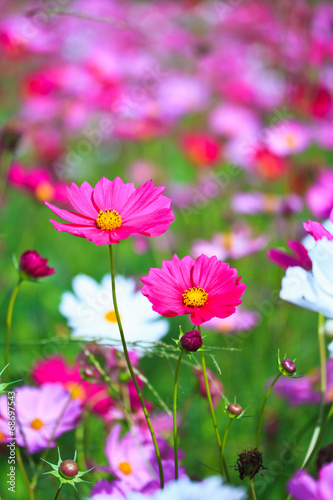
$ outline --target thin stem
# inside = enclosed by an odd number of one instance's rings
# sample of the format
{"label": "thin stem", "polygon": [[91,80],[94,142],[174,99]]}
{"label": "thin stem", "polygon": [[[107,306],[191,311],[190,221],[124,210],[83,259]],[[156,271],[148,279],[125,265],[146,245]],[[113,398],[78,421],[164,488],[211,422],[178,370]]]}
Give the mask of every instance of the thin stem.
{"label": "thin stem", "polygon": [[256,447],[259,451],[260,440],[261,436],[261,432],[265,407],[269,396],[276,382],[282,374],[280,371],[279,373],[275,378],[269,388],[267,392],[264,400],[262,406],[259,419],[257,435]]}
{"label": "thin stem", "polygon": [[178,360],[176,368],[174,380],[173,403],[173,431],[174,449],[174,453],[175,475],[175,480],[179,479],[178,478],[178,447],[177,424],[177,398],[178,378],[181,361],[183,355],[183,351],[181,351]]}
{"label": "thin stem", "polygon": [[324,322],[325,320],[323,315],[319,312],[318,325],[318,340],[319,344],[320,364],[320,368],[321,378],[320,383],[321,395],[321,399],[318,417],[316,426],[313,433],[306,455],[301,468],[305,468],[313,454],[313,452],[317,444],[321,430],[323,420],[325,403],[325,394],[327,386],[326,363],[326,352],[325,339]]}
{"label": "thin stem", "polygon": [[115,312],[123,348],[125,357],[130,374],[135,387],[142,407],[153,442],[156,456],[158,464],[160,480],[160,486],[162,490],[164,487],[164,477],[160,453],[155,435],[150,419],[144,400],[144,399],[138,384],[128,353],[125,337],[123,330],[119,312],[117,303],[115,281],[113,250],[112,245],[109,245],[110,260],[111,272],[111,276],[112,294],[114,310]]}
{"label": "thin stem", "polygon": [[20,450],[18,446],[16,446],[16,456],[19,467],[25,483],[26,483],[29,493],[29,500],[35,500],[34,492],[34,488],[30,485],[29,479],[25,470],[21,455]]}
{"label": "thin stem", "polygon": [[[5,365],[8,365],[10,362],[10,338],[12,319],[14,305],[17,294],[20,286],[22,282],[22,279],[20,278],[12,293],[9,304],[7,313],[6,324],[6,342],[5,361]],[[10,367],[9,365],[6,371],[7,382],[11,381],[10,380]]]}
{"label": "thin stem", "polygon": [[225,463],[224,454],[225,446],[228,434],[231,424],[233,420],[232,418],[229,418],[229,421],[223,437],[221,453],[221,462],[224,463]]}
{"label": "thin stem", "polygon": [[58,498],[63,485],[62,483],[57,491],[56,496],[55,494],[54,500],[57,500]]}
{"label": "thin stem", "polygon": [[256,494],[255,491],[253,479],[250,479],[250,489],[252,497],[253,500],[257,500]]}
{"label": "thin stem", "polygon": [[[218,430],[216,418],[209,387],[207,375],[206,365],[205,361],[204,352],[205,351],[201,350],[201,359],[204,379],[207,396],[210,411],[214,429],[219,450],[220,458],[220,472],[222,476],[223,474],[222,449],[222,444],[219,432]],[[225,471],[227,475],[227,470],[225,467]]]}

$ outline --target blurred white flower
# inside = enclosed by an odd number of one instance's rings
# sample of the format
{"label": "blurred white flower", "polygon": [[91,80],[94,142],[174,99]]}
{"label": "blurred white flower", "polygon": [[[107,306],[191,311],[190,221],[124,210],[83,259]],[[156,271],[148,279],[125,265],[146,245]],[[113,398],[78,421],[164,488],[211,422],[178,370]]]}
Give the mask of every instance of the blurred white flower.
{"label": "blurred white flower", "polygon": [[[68,324],[72,329],[72,336],[90,341],[94,340],[104,344],[109,344],[120,350],[122,350],[117,322],[112,300],[111,285],[111,275],[105,275],[100,284],[87,275],[81,274],[74,278],[72,284],[74,293],[66,292],[61,296],[60,311],[67,319]],[[166,319],[161,319],[160,315],[153,311],[150,303],[140,292],[135,290],[135,283],[134,279],[117,276],[116,281],[117,301],[123,327],[127,342],[152,342],[160,340],[168,331],[168,323]]]}
{"label": "blurred white flower", "polygon": [[326,237],[317,241],[308,253],[313,265],[312,271],[307,271],[300,267],[289,267],[286,272],[285,276],[282,280],[282,288],[280,294],[282,299],[310,310],[320,312],[326,317],[333,318],[333,241],[328,241]]}
{"label": "blurred white flower", "polygon": [[[153,494],[148,496],[151,500],[202,500],[202,498],[208,498],[222,500],[245,500],[247,497],[245,490],[241,487],[236,487],[223,484],[221,478],[217,476],[213,476],[201,482],[192,482],[186,477],[182,478],[177,481],[172,481],[168,482],[163,490],[158,490]],[[131,493],[127,498],[127,500],[143,500],[148,499],[146,495],[139,493]]]}

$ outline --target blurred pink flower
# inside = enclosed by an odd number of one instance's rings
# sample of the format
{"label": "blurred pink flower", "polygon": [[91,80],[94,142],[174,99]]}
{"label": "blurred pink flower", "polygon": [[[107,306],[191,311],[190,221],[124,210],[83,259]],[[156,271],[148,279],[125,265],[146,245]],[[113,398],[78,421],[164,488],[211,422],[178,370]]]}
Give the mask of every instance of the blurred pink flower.
{"label": "blurred pink flower", "polygon": [[49,203],[45,202],[48,207],[60,217],[72,224],[65,224],[50,220],[56,229],[93,241],[96,245],[117,243],[133,234],[140,234],[153,237],[164,233],[169,227],[174,217],[170,208],[171,200],[163,195],[164,187],[155,187],[152,181],[148,182],[136,189],[133,183],[125,183],[118,177],[111,181],[102,176],[94,188],[86,181],[79,188],[74,182],[68,190],[68,196],[69,200],[78,213],[62,210]]}
{"label": "blurred pink flower", "polygon": [[211,136],[207,134],[201,133],[186,133],[181,139],[181,145],[185,155],[197,166],[202,167],[210,166],[214,164],[219,160],[221,152],[220,149],[220,144]]}
{"label": "blurred pink flower", "polygon": [[205,323],[204,327],[210,330],[214,330],[216,333],[227,334],[250,330],[255,327],[259,320],[259,314],[255,311],[243,309],[240,305],[236,310],[235,314],[227,318],[221,319],[217,318],[213,318],[209,321]]}
{"label": "blurred pink flower", "polygon": [[232,138],[235,137],[243,137],[243,138],[255,136],[259,134],[261,126],[260,122],[254,111],[248,108],[229,103],[223,103],[213,110],[209,118],[210,127],[215,133]]}
{"label": "blurred pink flower", "polygon": [[290,481],[289,481],[287,490],[294,500],[331,500],[333,497],[333,462],[322,467],[319,471],[318,478],[317,480],[310,476],[306,470],[298,470]]}
{"label": "blurred pink flower", "polygon": [[287,120],[279,123],[268,128],[265,137],[265,141],[271,151],[278,156],[286,156],[292,154],[303,152],[308,146],[310,142],[310,134],[308,128],[300,122],[292,121]]}
{"label": "blurred pink flower", "polygon": [[[50,446],[54,447],[56,444],[54,440],[61,435],[75,428],[81,415],[80,403],[76,400],[69,401],[70,393],[63,388],[61,384],[45,384],[40,388],[24,386],[16,388],[16,422],[20,422],[16,426],[15,434],[16,442],[19,446],[27,446],[30,453],[35,453],[46,448],[51,439]],[[0,396],[0,430],[5,433],[8,428],[8,418],[9,412],[7,395]]]}
{"label": "blurred pink flower", "polygon": [[148,276],[141,278],[144,284],[141,291],[153,305],[153,310],[164,316],[171,317],[190,313],[190,319],[192,323],[198,325],[214,317],[225,318],[236,312],[236,306],[242,302],[240,298],[246,287],[237,276],[237,270],[229,268],[229,264],[220,261],[214,256],[210,258],[203,254],[196,260],[188,256],[181,259],[175,254],[171,260],[163,261],[161,269],[151,268]]}
{"label": "blurred pink flower", "polygon": [[219,260],[240,258],[244,256],[262,250],[267,243],[266,237],[262,235],[256,238],[251,238],[251,230],[249,226],[240,226],[229,232],[219,233],[215,233],[210,241],[200,240],[195,240],[192,249],[192,253],[195,258],[203,253],[209,257],[216,256]]}
{"label": "blurred pink flower", "polygon": [[295,194],[291,194],[286,196],[280,196],[273,194],[258,192],[238,192],[232,197],[231,206],[235,212],[247,214],[270,213],[275,214],[280,213],[284,213],[288,214],[294,212],[301,212],[303,205],[301,197]]}
{"label": "blurred pink flower", "polygon": [[67,197],[66,193],[67,187],[65,183],[54,180],[48,169],[43,167],[38,167],[27,169],[22,166],[18,163],[14,163],[10,168],[8,175],[8,179],[11,185],[33,194],[36,200],[40,202],[46,200],[59,202],[63,204],[67,202]]}
{"label": "blurred pink flower", "polygon": [[[281,377],[276,383],[273,390],[282,398],[286,399],[290,405],[319,404],[321,399],[320,384],[320,369],[318,368],[304,376],[299,378]],[[332,403],[333,399],[333,359],[329,359],[326,364],[327,376],[327,388],[325,394],[325,400],[326,404]]]}
{"label": "blurred pink flower", "polygon": [[[330,214],[333,208],[333,170],[329,168],[325,168],[320,171],[318,176],[315,182],[308,190],[306,194],[306,201],[310,209],[315,216],[323,219],[327,218]],[[332,137],[333,135],[333,129],[332,131]]]}
{"label": "blurred pink flower", "polygon": [[[211,370],[207,369],[207,375],[213,406],[215,408],[223,396],[224,390],[223,386],[221,382]],[[204,378],[203,372],[201,367],[196,367],[193,371],[198,383],[198,390],[201,397],[207,399],[207,393]]]}

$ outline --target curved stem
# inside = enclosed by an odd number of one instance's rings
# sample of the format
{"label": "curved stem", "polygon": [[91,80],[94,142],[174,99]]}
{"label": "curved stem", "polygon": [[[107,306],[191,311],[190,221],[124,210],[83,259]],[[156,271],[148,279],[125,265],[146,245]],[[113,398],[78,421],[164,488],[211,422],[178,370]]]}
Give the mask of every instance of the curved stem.
{"label": "curved stem", "polygon": [[325,394],[327,386],[326,363],[326,350],[325,341],[324,320],[324,316],[319,312],[318,325],[318,340],[319,344],[320,364],[320,368],[321,378],[320,383],[321,395],[321,399],[318,417],[316,426],[313,433],[312,438],[310,443],[304,460],[301,468],[303,469],[307,465],[311,458],[318,441],[322,425],[324,413],[325,401]]}
{"label": "curved stem", "polygon": [[255,491],[253,479],[250,479],[250,489],[252,497],[253,500],[257,500],[256,494]]}
{"label": "curved stem", "polygon": [[174,451],[175,474],[175,480],[179,479],[178,478],[178,447],[177,424],[177,396],[178,378],[181,361],[183,355],[183,351],[181,351],[178,360],[176,368],[174,380],[173,403],[173,429]]}
{"label": "curved stem", "polygon": [[[5,365],[8,365],[10,362],[10,338],[12,319],[14,305],[17,294],[20,286],[22,282],[22,279],[20,278],[12,293],[9,304],[7,313],[6,324],[6,342],[5,361]],[[10,377],[10,368],[9,365],[6,371],[7,380],[9,383]]]}
{"label": "curved stem", "polygon": [[153,442],[159,470],[160,482],[160,486],[162,490],[164,487],[164,477],[162,465],[161,458],[156,438],[150,419],[144,400],[143,396],[139,387],[129,356],[126,343],[125,336],[123,330],[119,312],[117,303],[115,283],[114,261],[112,245],[109,245],[110,260],[111,272],[111,278],[112,292],[113,304],[118,326],[123,348],[125,357],[130,374],[138,395],[148,426]]}
{"label": "curved stem", "polygon": [[[220,472],[223,476],[223,471],[222,450],[222,444],[220,436],[218,429],[217,424],[215,413],[213,405],[208,381],[207,374],[205,359],[203,350],[201,350],[201,359],[204,379],[207,396],[210,411],[214,429],[219,450],[220,458]],[[227,476],[228,474],[227,469],[225,466],[225,472]]]}
{"label": "curved stem", "polygon": [[264,400],[262,406],[259,419],[257,435],[256,447],[259,451],[260,440],[261,436],[261,432],[265,407],[269,396],[276,382],[282,374],[280,371],[279,373],[275,378],[269,388],[267,392]]}
{"label": "curved stem", "polygon": [[57,500],[58,498],[63,485],[62,483],[57,491],[56,496],[55,494],[54,500]]}

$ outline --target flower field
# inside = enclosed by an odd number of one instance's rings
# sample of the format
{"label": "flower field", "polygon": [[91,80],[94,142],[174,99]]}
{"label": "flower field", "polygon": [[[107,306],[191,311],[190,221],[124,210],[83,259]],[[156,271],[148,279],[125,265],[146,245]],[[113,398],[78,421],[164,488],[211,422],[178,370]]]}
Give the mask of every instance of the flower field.
{"label": "flower field", "polygon": [[196,500],[205,496],[231,500],[331,500],[333,496],[333,214],[333,4],[324,1],[218,0],[151,1],[87,0],[0,1],[0,283],[1,346],[0,381],[0,497],[4,499]]}

